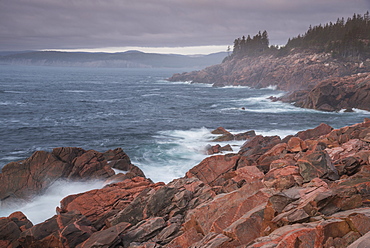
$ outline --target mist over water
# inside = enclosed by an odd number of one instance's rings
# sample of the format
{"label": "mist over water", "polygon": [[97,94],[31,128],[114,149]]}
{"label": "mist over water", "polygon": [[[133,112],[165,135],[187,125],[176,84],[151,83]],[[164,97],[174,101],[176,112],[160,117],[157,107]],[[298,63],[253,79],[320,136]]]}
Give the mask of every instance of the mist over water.
{"label": "mist over water", "polygon": [[[357,110],[352,113],[330,113],[298,108],[290,104],[269,101],[268,96],[281,96],[285,92],[277,91],[273,86],[263,89],[252,89],[248,87],[232,87],[216,88],[203,84],[191,84],[187,82],[168,82],[164,80],[176,72],[183,72],[178,69],[132,69],[36,67],[0,66],[0,134],[1,138],[0,159],[0,168],[9,162],[25,159],[38,150],[48,150],[64,146],[81,147],[87,150],[92,149],[102,152],[120,147],[128,154],[134,164],[140,167],[148,177],[155,181],[168,182],[175,178],[184,176],[186,172],[206,157],[204,150],[214,137],[210,132],[220,126],[234,133],[255,130],[257,134],[286,136],[309,128],[313,128],[324,122],[336,128],[357,123],[370,116],[370,112]],[[6,216],[10,213],[20,209],[35,223],[50,217],[55,213],[55,208],[64,196],[56,194],[60,191],[70,194],[85,191],[99,186],[94,182],[90,184],[85,182],[74,186],[78,191],[68,192],[69,185],[57,184],[44,195],[29,205],[5,209],[0,206],[0,216]],[[53,212],[41,216],[42,211],[33,211],[31,206],[55,197],[55,203],[47,208]],[[231,145],[236,153],[243,141],[221,143]]]}

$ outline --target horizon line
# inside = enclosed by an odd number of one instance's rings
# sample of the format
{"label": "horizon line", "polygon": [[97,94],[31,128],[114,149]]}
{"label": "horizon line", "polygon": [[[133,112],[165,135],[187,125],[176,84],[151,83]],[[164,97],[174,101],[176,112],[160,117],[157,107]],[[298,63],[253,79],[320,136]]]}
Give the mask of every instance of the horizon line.
{"label": "horizon line", "polygon": [[61,49],[55,48],[57,49],[41,49],[37,51],[49,51],[72,52],[80,52],[103,53],[117,53],[131,51],[138,51],[146,53],[170,54],[191,55],[204,55],[221,52],[227,52],[228,46],[230,45],[209,45],[207,46],[193,46],[171,47],[150,47],[142,46],[144,47],[136,46],[115,47],[93,48],[89,48]]}

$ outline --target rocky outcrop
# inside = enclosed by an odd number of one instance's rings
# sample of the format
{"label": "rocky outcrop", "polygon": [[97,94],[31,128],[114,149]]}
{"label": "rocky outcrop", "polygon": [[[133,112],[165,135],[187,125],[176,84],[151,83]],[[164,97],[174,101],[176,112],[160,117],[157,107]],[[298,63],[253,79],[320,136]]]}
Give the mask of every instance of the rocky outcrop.
{"label": "rocky outcrop", "polygon": [[361,73],[344,77],[336,77],[321,81],[311,89],[293,93],[281,98],[281,100],[289,102],[295,102],[295,105],[300,107],[320,110],[325,111],[338,111],[343,109],[347,111],[352,111],[353,108],[368,110],[370,110],[370,73]]}
{"label": "rocky outcrop", "polygon": [[[185,177],[174,180],[168,184],[154,183],[143,177],[131,177],[108,185],[103,188],[69,196],[63,199],[56,215],[42,223],[33,226],[22,213],[17,212],[8,217],[0,218],[0,244],[5,247],[192,247],[363,247],[370,242],[370,119],[361,123],[335,130],[324,124],[282,139],[276,136],[266,137],[257,135],[247,140],[238,153],[210,156],[186,173]],[[66,151],[58,156],[64,161],[75,161],[75,156]],[[123,159],[111,151],[102,156],[107,160],[116,160]]]}
{"label": "rocky outcrop", "polygon": [[4,166],[0,175],[0,199],[3,205],[8,201],[23,199],[28,200],[34,196],[43,192],[58,179],[75,180],[106,179],[115,180],[118,178],[112,168],[115,168],[126,171],[125,175],[121,175],[119,180],[136,176],[144,176],[143,172],[137,167],[131,164],[130,160],[127,155],[120,148],[102,153],[92,150],[86,151],[80,148],[64,147],[54,149],[50,152],[42,151],[35,152],[30,158],[17,162],[12,162]]}
{"label": "rocky outcrop", "polygon": [[229,60],[221,64],[208,67],[201,71],[197,71],[179,74],[174,74],[168,81],[189,81],[197,83],[205,83],[220,87],[227,85],[240,85],[249,86],[255,88],[264,88],[273,85],[279,89],[289,92],[285,97],[272,100],[281,100],[294,103],[300,107],[315,109],[326,111],[335,111],[354,108],[370,110],[369,95],[370,60],[355,62],[346,62],[334,59],[328,54],[292,53],[283,57],[268,56],[250,57]]}

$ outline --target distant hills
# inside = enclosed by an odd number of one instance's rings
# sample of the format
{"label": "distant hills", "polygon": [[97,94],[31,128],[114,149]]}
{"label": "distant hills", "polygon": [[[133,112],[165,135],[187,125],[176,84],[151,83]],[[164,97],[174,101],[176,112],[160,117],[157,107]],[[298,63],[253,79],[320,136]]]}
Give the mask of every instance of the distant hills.
{"label": "distant hills", "polygon": [[137,50],[117,53],[98,53],[76,52],[42,51],[5,52],[0,52],[0,65],[4,65],[8,64],[15,65],[52,66],[77,67],[97,67],[120,68],[190,68],[199,69],[208,66],[221,63],[224,58],[228,55],[226,52],[222,52],[205,55],[190,55],[168,54],[146,53]]}

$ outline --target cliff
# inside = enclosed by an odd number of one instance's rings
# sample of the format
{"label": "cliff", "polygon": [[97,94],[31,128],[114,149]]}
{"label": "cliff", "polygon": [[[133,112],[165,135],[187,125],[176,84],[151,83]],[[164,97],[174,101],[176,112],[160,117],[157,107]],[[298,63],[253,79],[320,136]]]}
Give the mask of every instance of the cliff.
{"label": "cliff", "polygon": [[[103,188],[68,196],[62,200],[55,216],[34,226],[22,212],[16,212],[7,217],[0,218],[0,247],[7,247],[214,247],[367,247],[370,243],[370,119],[363,122],[336,130],[325,124],[284,138],[258,135],[251,131],[236,137],[245,137],[246,141],[238,153],[213,155],[207,158],[187,172],[185,176],[168,183],[154,183],[142,175],[139,169],[134,167],[125,153],[119,149],[102,153],[74,148],[56,148],[51,153],[38,152],[28,159],[7,165],[2,169],[0,184],[2,199],[9,200],[29,190],[27,184],[45,187],[36,187],[37,192],[46,187],[47,178],[68,177],[106,178],[111,181]],[[129,171],[119,176],[110,175],[112,165]],[[228,132],[220,127],[217,131],[226,139]],[[23,170],[32,172],[32,177],[25,178]],[[22,182],[7,186],[10,182],[18,180]],[[56,169],[62,167],[63,173]]]}
{"label": "cliff", "polygon": [[370,59],[363,61],[345,61],[332,58],[331,54],[322,53],[295,52],[293,51],[288,55],[280,57],[275,55],[247,56],[241,59],[237,58],[227,60],[223,63],[205,68],[204,70],[190,72],[179,74],[174,74],[168,81],[190,81],[196,83],[202,83],[211,84],[216,87],[221,87],[227,85],[238,85],[249,86],[255,88],[262,88],[274,85],[279,89],[287,92],[286,96],[280,99],[274,99],[294,103],[300,107],[309,108],[327,111],[337,111],[343,109],[360,108],[358,109],[370,110],[370,96],[369,92],[370,82]]}

